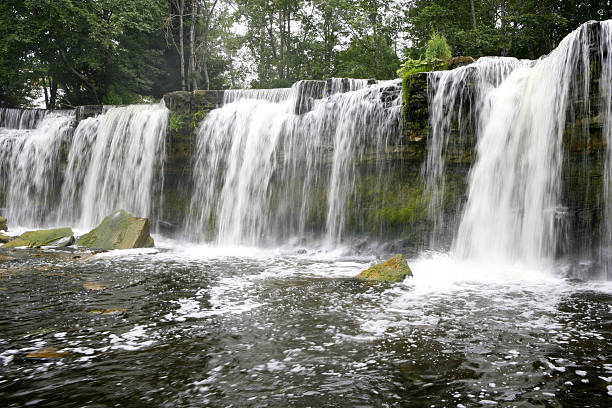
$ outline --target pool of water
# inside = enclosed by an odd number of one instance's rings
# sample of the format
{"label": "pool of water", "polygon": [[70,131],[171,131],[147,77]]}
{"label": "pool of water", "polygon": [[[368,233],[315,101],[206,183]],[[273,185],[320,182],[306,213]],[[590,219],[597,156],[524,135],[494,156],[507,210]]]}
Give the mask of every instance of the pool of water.
{"label": "pool of water", "polygon": [[415,276],[395,285],[363,283],[352,278],[377,260],[374,256],[346,250],[226,248],[186,245],[158,238],[159,249],[120,251],[90,255],[74,252],[40,256],[39,250],[29,253],[1,251],[0,267],[0,405],[4,407],[38,406],[61,407],[154,406],[248,407],[327,406],[373,407],[572,406],[607,407],[612,405],[612,284],[599,281],[582,282],[558,278],[555,270],[531,270],[523,266],[457,262],[447,255],[432,253],[409,260]]}

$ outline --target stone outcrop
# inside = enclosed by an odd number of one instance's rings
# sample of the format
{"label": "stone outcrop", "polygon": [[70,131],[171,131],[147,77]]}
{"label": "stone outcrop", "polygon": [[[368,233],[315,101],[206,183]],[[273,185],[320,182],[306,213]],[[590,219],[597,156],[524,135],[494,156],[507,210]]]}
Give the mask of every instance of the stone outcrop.
{"label": "stone outcrop", "polygon": [[13,240],[3,245],[4,248],[14,248],[18,247],[39,248],[43,246],[56,246],[56,244],[64,245],[69,242],[74,242],[74,234],[71,228],[55,228],[57,229],[38,230],[26,232]]}
{"label": "stone outcrop", "polygon": [[369,281],[375,281],[395,283],[403,282],[406,277],[413,277],[412,273],[403,255],[397,254],[385,262],[377,264],[360,273],[356,278]]}
{"label": "stone outcrop", "polygon": [[78,239],[77,244],[85,247],[99,249],[119,249],[142,248],[153,247],[154,243],[153,239],[150,235],[150,224],[149,219],[135,217],[123,210],[120,210],[104,218],[100,225]]}

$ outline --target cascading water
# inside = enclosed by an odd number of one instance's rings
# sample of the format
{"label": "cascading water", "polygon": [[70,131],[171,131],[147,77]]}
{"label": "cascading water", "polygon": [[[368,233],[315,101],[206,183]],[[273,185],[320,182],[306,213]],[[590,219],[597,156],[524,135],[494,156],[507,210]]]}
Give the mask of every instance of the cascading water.
{"label": "cascading water", "polygon": [[607,141],[604,174],[604,228],[601,246],[600,247],[600,259],[606,279],[612,279],[612,198],[612,156],[612,21],[605,21],[600,23],[599,48],[601,71],[601,75],[599,81],[600,103],[600,116],[602,119],[602,136],[603,140]]}
{"label": "cascading water", "polygon": [[105,216],[118,209],[123,209],[138,216],[151,216],[157,197],[161,197],[161,188],[163,180],[162,168],[165,156],[165,137],[168,124],[168,111],[163,102],[158,105],[135,105],[111,108],[101,115],[81,121],[75,131],[68,158],[68,163],[61,192],[61,205],[58,220],[76,222],[83,228],[94,226]]}
{"label": "cascading water", "polygon": [[[557,225],[562,161],[563,157],[562,142],[571,100],[584,100],[582,109],[588,111],[589,55],[592,40],[590,27],[587,23],[566,37],[550,55],[538,61],[517,67],[496,87],[491,87],[481,101],[485,101],[485,109],[481,109],[477,131],[477,159],[470,173],[468,198],[453,247],[455,255],[462,258],[495,260],[505,262],[520,261],[539,265],[553,259],[558,237]],[[609,47],[610,22],[601,23],[602,43]],[[607,79],[601,83],[605,109],[609,106],[609,96],[605,96]],[[604,71],[604,76],[609,71],[609,66]]]}
{"label": "cascading water", "polygon": [[6,193],[4,200],[6,215],[11,221],[12,225],[20,225],[37,226],[42,224],[53,209],[51,205],[52,196],[56,190],[58,183],[60,157],[63,143],[66,142],[71,133],[74,116],[72,112],[57,111],[46,114],[39,110],[2,109],[0,135],[0,190]]}
{"label": "cascading water", "polygon": [[[366,146],[380,147],[387,144],[389,135],[398,129],[401,107],[398,83],[382,83],[366,87],[367,81],[355,81],[346,93],[335,93],[346,89],[343,80],[331,80],[332,86],[323,87],[311,81],[297,82],[290,91],[280,90],[251,94],[240,91],[226,91],[226,102],[235,101],[209,113],[199,128],[194,173],[195,187],[187,229],[192,235],[199,236],[204,232],[208,238],[224,244],[260,244],[264,241],[303,237],[308,232],[317,233],[325,223],[327,242],[335,244],[341,240],[346,219],[346,201],[353,187],[356,175],[355,162],[365,152]],[[385,97],[385,88],[394,87],[398,90],[390,99]],[[326,92],[333,95],[319,100],[314,93]],[[321,208],[325,201],[327,197],[327,208]]]}
{"label": "cascading water", "polygon": [[[450,213],[443,210],[446,191],[445,175],[447,156],[462,157],[466,146],[473,142],[473,135],[480,133],[483,123],[489,115],[490,104],[489,97],[491,91],[501,84],[511,72],[526,63],[510,57],[483,57],[474,63],[454,70],[435,72],[428,75],[429,119],[431,129],[428,141],[427,157],[423,167],[423,172],[426,190],[430,198],[428,211],[433,225],[429,243],[434,249],[439,245],[440,237],[447,237],[455,231],[455,220],[444,216]],[[452,139],[455,145],[452,149],[448,143]]]}
{"label": "cascading water", "polygon": [[34,129],[44,117],[46,115],[46,111],[41,109],[24,109],[4,108],[0,108],[0,127],[10,129]]}

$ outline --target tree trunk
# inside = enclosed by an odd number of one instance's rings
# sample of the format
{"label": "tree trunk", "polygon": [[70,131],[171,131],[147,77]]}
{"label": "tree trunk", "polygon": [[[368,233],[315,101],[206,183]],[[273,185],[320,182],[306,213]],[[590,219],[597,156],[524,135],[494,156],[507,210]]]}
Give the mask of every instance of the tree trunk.
{"label": "tree trunk", "polygon": [[475,11],[475,7],[474,0],[470,0],[471,11],[471,15],[472,19],[473,30],[476,30],[477,28],[476,16]]}
{"label": "tree trunk", "polygon": [[184,44],[184,0],[180,0],[178,3],[179,25],[179,43],[180,65],[181,86],[181,90],[186,91],[185,74],[185,67]]}
{"label": "tree trunk", "polygon": [[52,77],[50,79],[50,100],[49,98],[50,109],[55,109],[56,107],[58,84],[56,80]]}
{"label": "tree trunk", "polygon": [[288,80],[290,77],[290,61],[291,39],[291,11],[289,8],[287,11],[287,27],[286,50],[286,74],[285,76]]}
{"label": "tree trunk", "polygon": [[190,49],[189,72],[189,76],[191,84],[191,90],[197,90],[197,80],[195,74],[196,59],[195,52],[195,33],[196,19],[198,11],[198,5],[197,0],[192,0],[191,4],[192,6],[191,26],[190,27]]}
{"label": "tree trunk", "polygon": [[45,76],[44,75],[42,79],[43,83],[43,88],[44,92],[45,104],[46,109],[51,109],[49,102],[49,98],[47,86],[47,80]]}

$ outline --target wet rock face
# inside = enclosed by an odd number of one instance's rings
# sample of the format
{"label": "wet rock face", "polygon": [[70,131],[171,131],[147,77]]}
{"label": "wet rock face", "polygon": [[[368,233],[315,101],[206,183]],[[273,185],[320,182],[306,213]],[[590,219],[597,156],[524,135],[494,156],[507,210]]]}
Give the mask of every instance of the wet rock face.
{"label": "wet rock face", "polygon": [[15,239],[4,244],[3,247],[8,248],[24,247],[33,248],[38,248],[44,246],[53,246],[56,244],[63,245],[72,243],[74,234],[71,228],[58,228],[54,229],[30,231],[24,233]]}
{"label": "wet rock face", "polygon": [[384,262],[373,266],[357,275],[358,279],[373,281],[389,282],[393,283],[402,282],[407,277],[413,276],[411,271],[403,255],[398,254]]}
{"label": "wet rock face", "polygon": [[124,249],[153,247],[154,243],[153,239],[150,235],[150,219],[134,217],[122,209],[116,212],[104,218],[101,224],[88,233],[78,239],[78,245],[90,248],[105,249]]}
{"label": "wet rock face", "polygon": [[1,216],[0,217],[0,231],[7,231],[7,219]]}

